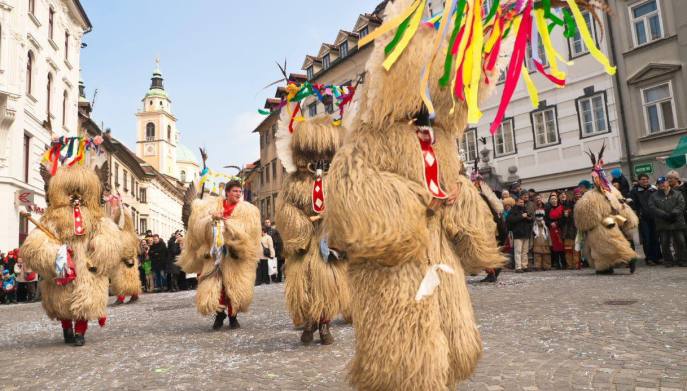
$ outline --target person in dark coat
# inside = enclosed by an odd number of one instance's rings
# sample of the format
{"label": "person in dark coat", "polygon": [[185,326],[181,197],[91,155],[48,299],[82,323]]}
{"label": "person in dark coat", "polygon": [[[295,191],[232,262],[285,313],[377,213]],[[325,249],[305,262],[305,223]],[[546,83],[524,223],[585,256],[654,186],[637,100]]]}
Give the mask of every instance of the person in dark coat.
{"label": "person in dark coat", "polygon": [[179,291],[179,284],[178,282],[181,271],[180,267],[176,263],[176,258],[181,252],[180,242],[182,235],[178,230],[170,238],[167,245],[168,255],[165,271],[167,275],[167,287],[169,291],[174,292]]}
{"label": "person in dark coat", "polygon": [[[687,245],[685,241],[684,231],[686,228],[684,212],[685,208],[685,201],[681,193],[671,188],[665,176],[658,179],[659,190],[654,193],[649,199],[649,208],[655,219],[656,227],[660,237],[661,248],[664,259],[664,265],[671,268],[676,262],[680,266],[687,266]],[[675,251],[674,257],[671,251],[671,244]]]}
{"label": "person in dark coat", "polygon": [[272,224],[270,219],[266,219],[264,222],[264,225],[267,229],[267,233],[272,239],[275,252],[277,260],[277,275],[272,277],[272,282],[281,282],[283,274],[283,268],[285,263],[285,259],[283,255],[283,242],[279,232]]}
{"label": "person in dark coat", "polygon": [[520,273],[524,272],[529,266],[529,261],[528,257],[531,232],[532,232],[532,225],[533,215],[528,214],[522,195],[517,201],[515,206],[510,211],[507,221],[509,229],[512,232],[514,244],[515,272]]}
{"label": "person in dark coat", "polygon": [[153,237],[153,243],[149,250],[149,255],[152,262],[152,266],[155,277],[155,283],[157,288],[161,291],[166,289],[166,277],[165,272],[168,260],[168,253],[167,248],[163,240],[160,239],[159,235],[155,234]]}
{"label": "person in dark coat", "polygon": [[630,195],[632,201],[630,205],[635,211],[639,219],[639,232],[647,266],[653,266],[659,263],[661,258],[660,246],[654,218],[649,208],[649,199],[657,190],[656,186],[650,185],[648,174],[639,174],[637,185],[631,190]]}

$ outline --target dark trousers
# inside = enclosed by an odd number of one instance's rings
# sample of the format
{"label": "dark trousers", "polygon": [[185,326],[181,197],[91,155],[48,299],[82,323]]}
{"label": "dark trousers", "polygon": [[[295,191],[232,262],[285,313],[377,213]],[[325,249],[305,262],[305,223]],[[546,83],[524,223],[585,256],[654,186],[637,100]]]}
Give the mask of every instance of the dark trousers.
{"label": "dark trousers", "polygon": [[166,279],[165,272],[162,270],[154,270],[156,288],[161,291],[165,289],[166,285]]}
{"label": "dark trousers", "polygon": [[654,220],[647,217],[641,217],[639,224],[639,231],[642,245],[646,260],[656,262],[661,258],[661,251],[657,234]]}
{"label": "dark trousers", "polygon": [[[687,262],[687,246],[685,240],[685,236],[683,230],[673,230],[671,231],[664,231],[660,232],[660,238],[661,246],[664,262],[667,265],[673,265],[676,261],[679,263]],[[675,253],[674,257],[671,249],[671,243]]]}
{"label": "dark trousers", "polygon": [[566,265],[565,252],[563,251],[552,251],[551,254],[551,264],[552,268],[561,269],[566,269]]}
{"label": "dark trousers", "polygon": [[260,285],[263,283],[268,284],[270,283],[270,279],[268,265],[268,259],[260,259],[260,260],[257,266],[256,275],[256,280],[255,285]]}
{"label": "dark trousers", "polygon": [[175,292],[179,290],[179,286],[178,281],[179,277],[179,273],[173,273],[169,272],[167,276],[167,286],[169,291]]}

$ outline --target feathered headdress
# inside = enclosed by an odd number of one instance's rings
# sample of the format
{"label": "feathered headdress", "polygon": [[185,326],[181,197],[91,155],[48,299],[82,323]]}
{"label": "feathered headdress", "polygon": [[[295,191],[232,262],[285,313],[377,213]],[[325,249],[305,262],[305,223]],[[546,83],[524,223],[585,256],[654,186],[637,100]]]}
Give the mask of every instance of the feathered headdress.
{"label": "feathered headdress", "polygon": [[596,156],[590,149],[588,152],[585,152],[590,158],[593,167],[591,175],[592,177],[592,181],[597,189],[602,192],[611,192],[611,184],[607,177],[603,167],[603,154],[605,150],[605,142]]}

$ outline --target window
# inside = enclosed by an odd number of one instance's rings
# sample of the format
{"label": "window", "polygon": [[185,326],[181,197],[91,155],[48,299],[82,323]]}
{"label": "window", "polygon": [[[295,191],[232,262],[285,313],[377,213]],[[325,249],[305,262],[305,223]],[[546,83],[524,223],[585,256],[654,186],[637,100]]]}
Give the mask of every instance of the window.
{"label": "window", "polygon": [[69,32],[65,32],[65,40],[64,45],[65,55],[64,57],[65,61],[68,61],[69,57],[69,40],[70,36]]}
{"label": "window", "polygon": [[28,53],[27,64],[26,73],[27,71],[26,78],[26,93],[31,96],[32,88],[33,65],[34,60],[34,56],[31,50]]}
{"label": "window", "polygon": [[670,82],[641,90],[644,109],[644,112],[648,133],[652,134],[673,129],[676,127],[676,122],[672,92],[672,84]]}
{"label": "window", "polygon": [[48,25],[48,29],[49,39],[53,40],[54,34],[54,18],[55,12],[54,10],[51,6],[49,9]]}
{"label": "window", "polygon": [[362,38],[369,34],[369,30],[367,26],[364,27],[364,28],[359,31],[359,38]]}
{"label": "window", "polygon": [[497,80],[497,84],[505,82],[506,78],[506,69],[505,69],[501,71],[499,76]]}
{"label": "window", "polygon": [[35,0],[28,0],[28,11],[30,14],[35,15]]}
{"label": "window", "polygon": [[144,189],[143,187],[141,190],[140,188],[140,199],[141,203],[147,203],[146,196],[147,196],[145,187]]}
{"label": "window", "polygon": [[330,66],[330,55],[328,54],[324,56],[322,60],[323,65],[323,69],[327,70]]}
{"label": "window", "polygon": [[268,146],[270,141],[270,133],[269,129],[264,131],[265,146]]}
{"label": "window", "polygon": [[276,183],[277,177],[277,163],[276,159],[274,160],[273,160],[271,164],[272,164],[272,176]]}
{"label": "window", "polygon": [[270,182],[270,163],[267,163],[266,167],[265,168],[265,182],[268,183]]}
{"label": "window", "polygon": [[577,100],[577,108],[581,129],[581,137],[585,137],[607,132],[609,129],[607,118],[605,96],[602,92],[591,96],[581,98]]}
{"label": "window", "polygon": [[477,159],[478,153],[477,149],[477,145],[476,128],[465,130],[463,138],[461,142],[460,147],[462,150],[462,158],[464,158],[466,162],[471,162]]}
{"label": "window", "polygon": [[53,77],[51,73],[49,73],[47,77],[46,90],[46,112],[49,117],[51,113],[51,99],[52,85]]}
{"label": "window", "polygon": [[313,66],[311,66],[306,69],[307,75],[307,77],[309,80],[313,78],[314,74]]}
{"label": "window", "polygon": [[348,42],[343,42],[339,47],[339,54],[342,59],[348,55]]}
{"label": "window", "polygon": [[146,141],[154,141],[155,137],[155,126],[152,122],[148,122],[146,126]]}
{"label": "window", "polygon": [[147,231],[147,219],[142,219],[144,218],[140,219],[140,232],[144,232],[143,233]]}
{"label": "window", "polygon": [[308,112],[310,117],[315,117],[317,114],[317,104],[316,102],[314,103],[310,103],[312,104],[308,105]]}
{"label": "window", "polygon": [[640,2],[630,6],[630,17],[632,25],[634,42],[635,46],[639,46],[659,39],[663,37],[662,24],[658,4],[656,0],[649,0]]}
{"label": "window", "polygon": [[273,124],[272,127],[272,136],[275,140],[276,138],[276,133],[277,135],[278,128],[277,124]]}
{"label": "window", "polygon": [[264,185],[264,170],[261,170],[260,173],[260,184],[263,185]]}
{"label": "window", "polygon": [[63,94],[62,111],[62,123],[63,127],[67,127],[67,117],[68,109],[67,111],[68,101],[68,94],[66,90],[65,90]]}
{"label": "window", "polygon": [[510,119],[505,119],[497,129],[493,137],[494,149],[496,157],[509,155],[515,153],[514,121],[511,117]]}
{"label": "window", "polygon": [[[527,68],[529,72],[534,72],[537,70],[534,62],[532,50],[530,42],[527,45],[527,53],[526,62]],[[538,42],[538,52],[539,58],[543,67],[545,68],[549,65],[545,54],[545,50],[541,38]]]}
{"label": "window", "polygon": [[[573,36],[569,42],[571,53],[571,57],[577,57],[585,54],[589,52],[589,50],[585,44],[578,30],[576,30]],[[588,12],[583,12],[582,14],[585,21],[594,40],[596,41],[596,31],[595,26],[590,13]]]}
{"label": "window", "polygon": [[118,188],[119,186],[119,164],[115,162],[114,168],[115,167],[114,173],[115,181],[115,187]]}
{"label": "window", "polygon": [[27,134],[24,134],[23,145],[23,157],[24,159],[23,164],[23,168],[24,182],[28,184],[29,183],[30,161],[30,148],[31,136]]}
{"label": "window", "polygon": [[181,182],[186,182],[186,171],[182,170],[180,173],[180,178]]}
{"label": "window", "polygon": [[136,195],[135,194],[135,179],[133,174],[132,172],[130,184],[131,185],[130,190],[132,196]]}
{"label": "window", "polygon": [[170,142],[172,141],[172,140],[171,133],[172,135],[171,129],[171,125],[168,125],[167,130],[167,137]]}
{"label": "window", "polygon": [[127,187],[128,181],[128,174],[126,170],[123,170],[123,184],[124,192],[127,192],[128,190],[128,185]]}
{"label": "window", "polygon": [[535,141],[535,148],[538,148],[550,145],[556,144],[559,142],[558,135],[556,112],[555,107],[551,107],[536,111],[531,114]]}
{"label": "window", "polygon": [[325,105],[325,112],[328,114],[332,114],[334,111],[334,107],[333,103],[330,102]]}

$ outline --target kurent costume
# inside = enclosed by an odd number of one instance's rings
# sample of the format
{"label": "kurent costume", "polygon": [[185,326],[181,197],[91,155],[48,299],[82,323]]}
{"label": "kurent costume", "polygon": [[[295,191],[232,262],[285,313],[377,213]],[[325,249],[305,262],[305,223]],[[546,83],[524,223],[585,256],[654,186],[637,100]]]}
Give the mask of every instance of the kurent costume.
{"label": "kurent costume", "polygon": [[[496,131],[518,81],[531,35],[544,35],[545,46],[551,49],[546,19],[559,13],[534,7],[532,0],[494,2],[491,13],[483,19],[481,1],[445,1],[445,13],[421,24],[426,1],[398,0],[388,3],[384,17],[386,23],[359,40],[359,48],[374,40],[375,46],[368,61],[361,101],[344,145],[336,153],[326,182],[327,204],[326,220],[330,247],[347,253],[352,314],[356,336],[356,349],[350,369],[350,381],[355,388],[363,390],[450,390],[473,372],[482,349],[464,274],[501,266],[503,262],[495,237],[496,227],[487,205],[467,177],[459,174],[461,162],[456,151],[456,141],[468,124],[480,121],[479,98],[493,88],[507,57],[512,55],[498,114],[491,126]],[[575,20],[582,21],[586,38],[589,33],[578,6],[570,0],[572,12],[565,15],[567,29],[574,29]],[[552,78],[560,82],[565,76],[552,64]],[[532,34],[534,16],[545,26]],[[561,5],[559,0],[546,3]],[[555,55],[547,56],[554,63]]]}
{"label": "kurent costume", "polygon": [[[593,166],[592,177],[594,185],[594,189],[587,191],[581,199],[576,202],[574,209],[574,218],[578,231],[578,243],[583,243],[581,249],[582,254],[596,270],[600,274],[608,274],[613,273],[613,268],[623,264],[627,264],[637,257],[627,238],[638,225],[638,218],[630,206],[626,204],[620,192],[611,185],[607,178],[603,169],[603,148],[596,157],[593,153],[589,153]],[[633,263],[630,270],[634,272]]]}
{"label": "kurent costume", "polygon": [[329,329],[330,321],[340,313],[350,316],[350,296],[348,291],[346,263],[329,249],[324,231],[326,220],[326,204],[324,188],[330,163],[336,151],[342,143],[345,129],[334,125],[328,116],[300,122],[293,126],[293,132],[289,131],[290,113],[294,108],[282,109],[277,139],[279,157],[288,173],[277,201],[276,220],[281,232],[286,260],[285,267],[285,286],[286,302],[294,325],[303,327],[301,342],[306,343],[313,341],[313,330],[319,329],[321,344],[333,344],[333,337]]}
{"label": "kurent costume", "polygon": [[[196,306],[199,313],[204,316],[215,315],[215,329],[219,329],[228,313],[231,328],[239,328],[237,313],[247,311],[252,301],[256,274],[256,268],[259,257],[259,242],[261,234],[260,215],[259,210],[249,202],[241,201],[234,204],[221,197],[207,196],[203,199],[196,199],[195,185],[191,184],[185,198],[184,220],[187,230],[184,247],[177,263],[185,273],[198,273],[198,285],[196,295]],[[220,214],[223,218],[216,219],[211,215]],[[240,188],[240,182],[233,182],[236,186]],[[230,181],[226,188],[228,191],[232,183]]]}
{"label": "kurent costume", "polygon": [[[108,278],[125,257],[125,248],[120,230],[111,219],[106,216],[100,204],[102,184],[108,180],[109,175],[105,174],[99,178],[93,170],[80,165],[60,168],[51,178],[44,166],[40,167],[47,189],[48,206],[39,226],[30,233],[20,250],[27,267],[37,272],[42,278],[40,289],[43,308],[51,319],[59,319],[62,323],[65,343],[73,343],[78,346],[83,345],[88,322],[97,319],[102,327],[105,323],[108,294]],[[58,145],[56,155],[63,146]]]}
{"label": "kurent costume", "polygon": [[119,228],[125,253],[122,262],[118,263],[110,279],[112,292],[118,297],[114,304],[123,304],[126,296],[131,296],[129,303],[136,302],[141,292],[141,281],[139,271],[139,262],[138,258],[139,246],[139,241],[135,231],[135,225],[129,208],[121,204],[121,199],[116,196],[105,196],[105,205],[106,215],[112,219]]}

